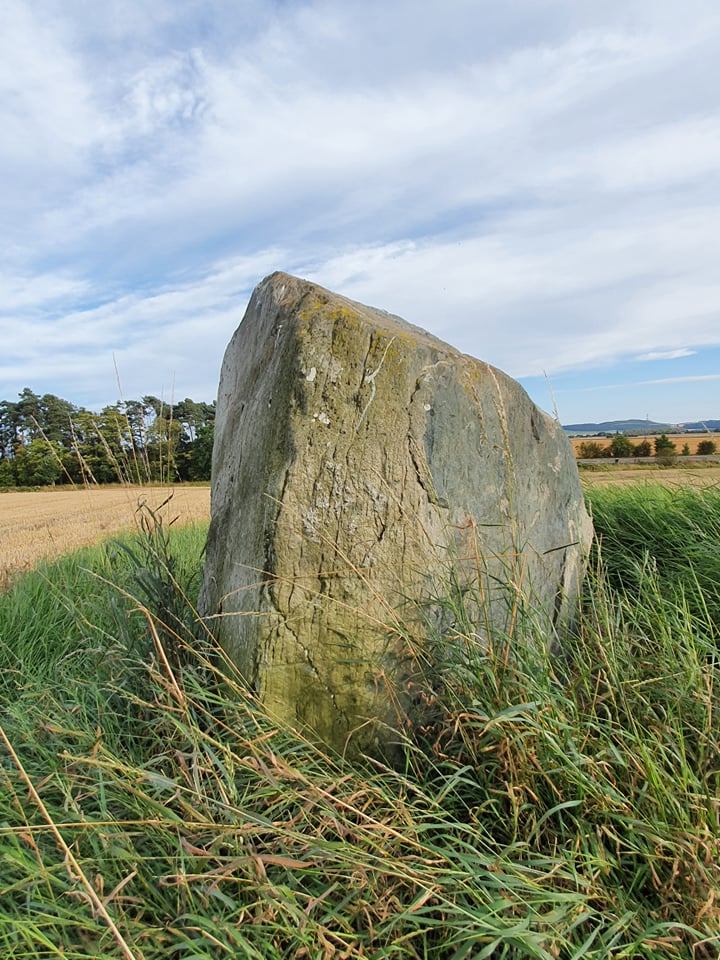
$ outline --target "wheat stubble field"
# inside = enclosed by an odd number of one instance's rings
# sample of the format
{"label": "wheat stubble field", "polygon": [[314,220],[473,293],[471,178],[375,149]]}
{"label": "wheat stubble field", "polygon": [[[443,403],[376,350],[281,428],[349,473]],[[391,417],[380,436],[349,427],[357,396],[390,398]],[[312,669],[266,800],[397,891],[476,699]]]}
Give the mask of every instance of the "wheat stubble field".
{"label": "wheat stubble field", "polygon": [[[4,588],[16,574],[30,570],[41,560],[54,558],[136,527],[138,506],[143,503],[156,510],[172,492],[172,498],[161,514],[165,522],[189,523],[210,520],[210,486],[184,486],[171,489],[145,486],[104,487],[0,493],[0,590]],[[581,470],[582,483],[587,488],[612,484],[657,483],[667,486],[720,486],[720,466],[676,467],[629,466],[617,467],[609,465],[600,470]]]}
{"label": "wheat stubble field", "polygon": [[50,559],[96,543],[125,530],[136,528],[138,507],[142,502],[155,511],[172,493],[172,498],[161,512],[164,522],[188,523],[210,519],[210,486],[184,486],[171,489],[157,487],[115,486],[31,492],[0,492],[0,589],[7,585],[12,577],[30,569],[43,559]]}
{"label": "wheat stubble field", "polygon": [[580,474],[584,488],[612,485],[625,485],[643,483],[657,484],[669,487],[720,487],[720,465],[687,464],[682,466],[663,467],[651,465],[642,465],[624,466],[604,465],[597,469],[581,469]]}
{"label": "wheat stubble field", "polygon": [[[133,529],[137,523],[137,510],[141,502],[156,510],[172,492],[172,498],[161,514],[165,522],[189,523],[210,520],[210,486],[184,486],[171,489],[145,486],[104,487],[0,493],[0,590],[4,588],[16,574],[32,569],[40,560],[54,558],[111,537],[121,531]],[[670,467],[637,466],[617,467],[610,465],[599,470],[581,470],[581,479],[586,488],[612,484],[657,483],[667,486],[720,486],[720,466]]]}

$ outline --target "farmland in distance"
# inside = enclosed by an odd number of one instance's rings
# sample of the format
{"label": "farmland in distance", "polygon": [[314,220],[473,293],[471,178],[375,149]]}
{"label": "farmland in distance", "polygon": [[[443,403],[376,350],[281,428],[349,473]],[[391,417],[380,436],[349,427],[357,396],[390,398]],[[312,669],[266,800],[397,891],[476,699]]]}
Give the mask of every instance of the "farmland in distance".
{"label": "farmland in distance", "polygon": [[210,490],[209,486],[185,486],[174,488],[139,486],[113,486],[25,492],[0,492],[0,590],[6,587],[14,576],[33,568],[41,560],[54,558],[111,537],[122,531],[135,529],[138,521],[137,512],[141,503],[156,511],[171,496],[160,513],[164,523],[190,523],[210,520]]}
{"label": "farmland in distance", "polygon": [[[720,433],[689,433],[687,434],[667,434],[668,438],[675,446],[677,454],[680,455],[685,445],[689,447],[689,454],[693,456],[697,454],[698,445],[703,441],[713,441],[720,452]],[[612,436],[571,436],[570,442],[576,457],[581,456],[580,451],[581,445],[590,441],[595,442],[604,448],[609,447],[612,441]],[[654,450],[654,441],[661,434],[650,434],[648,435],[628,435],[628,439],[635,445],[648,440]]]}

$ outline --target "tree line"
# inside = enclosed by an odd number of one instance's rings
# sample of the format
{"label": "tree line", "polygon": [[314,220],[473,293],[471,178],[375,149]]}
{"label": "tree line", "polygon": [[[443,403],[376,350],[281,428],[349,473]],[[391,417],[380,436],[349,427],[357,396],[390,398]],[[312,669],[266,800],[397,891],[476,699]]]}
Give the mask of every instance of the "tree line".
{"label": "tree line", "polygon": [[137,400],[126,400],[104,407],[98,414],[51,394],[38,395],[26,386],[15,401],[0,401],[0,487],[41,486],[60,484],[146,483],[153,482],[168,483],[209,480],[214,432],[215,403],[196,402],[188,398],[174,404],[149,395]]}
{"label": "tree line", "polygon": [[[647,457],[654,456],[661,460],[674,457],[678,453],[676,444],[671,441],[665,433],[657,436],[651,446],[650,439],[646,439],[634,444],[629,437],[623,434],[616,434],[609,445],[593,440],[584,441],[577,446],[577,456],[582,459],[611,458]],[[705,439],[699,442],[697,449],[697,455],[712,455],[716,453],[717,447],[714,441]],[[690,453],[689,445],[685,443],[680,454],[687,457]]]}

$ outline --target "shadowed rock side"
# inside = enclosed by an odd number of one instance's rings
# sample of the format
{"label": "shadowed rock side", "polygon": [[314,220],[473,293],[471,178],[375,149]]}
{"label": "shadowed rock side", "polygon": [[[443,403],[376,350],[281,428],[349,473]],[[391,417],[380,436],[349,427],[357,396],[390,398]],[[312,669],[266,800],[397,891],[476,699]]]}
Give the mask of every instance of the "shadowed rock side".
{"label": "shadowed rock side", "polygon": [[478,634],[509,631],[521,608],[543,619],[550,643],[573,618],[591,532],[572,453],[561,427],[538,409],[515,381],[392,315],[348,300],[302,280],[276,272],[257,286],[242,322],[227,348],[221,373],[213,461],[212,511],[201,605],[219,639],[251,687],[274,713],[296,725],[306,725],[332,747],[380,752],[395,739],[391,730],[414,717],[409,684],[427,624],[453,638],[452,615],[431,601],[447,595],[452,581],[467,591]]}

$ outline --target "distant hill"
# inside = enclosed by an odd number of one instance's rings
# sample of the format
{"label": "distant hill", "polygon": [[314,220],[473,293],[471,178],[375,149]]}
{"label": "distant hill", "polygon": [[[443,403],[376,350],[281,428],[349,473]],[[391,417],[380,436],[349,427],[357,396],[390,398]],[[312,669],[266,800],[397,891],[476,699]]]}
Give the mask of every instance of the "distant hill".
{"label": "distant hill", "polygon": [[606,433],[647,434],[665,432],[680,432],[684,430],[695,431],[715,431],[720,430],[720,420],[712,420],[689,422],[678,424],[659,423],[645,419],[629,419],[594,423],[584,423],[563,425],[563,429],[569,433],[587,434],[591,435]]}
{"label": "distant hill", "polygon": [[690,422],[682,424],[682,427],[687,430],[710,431],[715,431],[720,430],[720,420],[708,420],[704,421]]}
{"label": "distant hill", "polygon": [[563,425],[565,432],[594,434],[608,432],[635,433],[642,432],[646,433],[666,431],[676,429],[678,425],[649,421],[645,419],[627,419],[629,420],[608,421],[597,423],[586,423]]}

